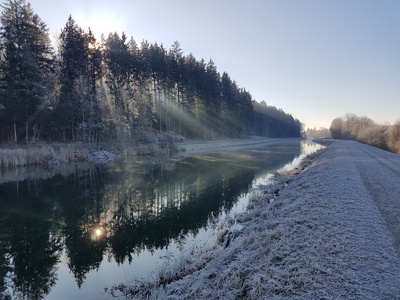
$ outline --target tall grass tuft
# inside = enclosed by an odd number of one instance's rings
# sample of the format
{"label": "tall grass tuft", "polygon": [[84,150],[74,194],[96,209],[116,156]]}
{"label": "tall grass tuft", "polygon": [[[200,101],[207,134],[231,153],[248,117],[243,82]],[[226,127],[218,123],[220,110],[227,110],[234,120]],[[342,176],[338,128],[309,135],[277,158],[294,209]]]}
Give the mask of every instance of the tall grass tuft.
{"label": "tall grass tuft", "polygon": [[49,146],[45,146],[29,148],[0,149],[0,168],[6,168],[17,167],[21,166],[42,164],[50,162],[59,162],[84,161],[88,159],[90,153],[89,149],[80,146],[77,150],[75,146],[67,145],[66,146],[58,147],[56,152],[53,147]]}
{"label": "tall grass tuft", "polygon": [[36,164],[46,163],[51,160],[55,159],[55,153],[53,147],[35,147],[37,148],[21,149],[23,148],[15,149],[0,149],[0,168],[5,168]]}

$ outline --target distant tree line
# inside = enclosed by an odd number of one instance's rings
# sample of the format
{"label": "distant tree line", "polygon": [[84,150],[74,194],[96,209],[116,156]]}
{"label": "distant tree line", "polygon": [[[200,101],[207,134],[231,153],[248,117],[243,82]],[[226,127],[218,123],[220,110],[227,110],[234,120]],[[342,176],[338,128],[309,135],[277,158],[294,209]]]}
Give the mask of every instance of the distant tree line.
{"label": "distant tree line", "polygon": [[393,125],[387,124],[378,124],[371,119],[365,116],[358,116],[350,113],[342,117],[334,119],[331,123],[330,129],[332,138],[339,139],[349,139],[354,140],[396,153],[400,155],[400,120]]}
{"label": "distant tree line", "polygon": [[318,129],[314,127],[315,128],[307,128],[303,133],[304,137],[315,139],[313,138],[326,138],[331,137],[331,134],[329,129],[324,127],[321,127]]}
{"label": "distant tree line", "polygon": [[46,25],[25,0],[11,0],[2,6],[0,41],[0,142],[34,142],[40,139],[48,141],[81,141],[87,143],[109,141],[124,143],[134,141],[138,132],[172,132],[190,138],[210,139],[256,135],[272,137],[300,137],[302,124],[290,115],[265,103],[256,102],[248,91],[241,87],[225,72],[220,75],[213,61],[198,60],[191,54],[185,56],[177,41],[168,49],[156,43],[152,44],[145,40],[139,44],[132,38],[128,38],[123,34],[111,33],[100,41],[96,40],[91,30],[83,31],[70,16],[59,36],[57,50],[52,47]]}

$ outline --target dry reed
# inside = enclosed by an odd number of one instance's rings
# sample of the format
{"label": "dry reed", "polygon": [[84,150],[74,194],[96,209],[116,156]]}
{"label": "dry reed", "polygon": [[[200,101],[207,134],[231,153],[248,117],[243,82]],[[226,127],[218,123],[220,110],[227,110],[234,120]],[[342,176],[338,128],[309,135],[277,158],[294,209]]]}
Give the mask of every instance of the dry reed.
{"label": "dry reed", "polygon": [[69,146],[60,147],[58,151],[55,151],[53,147],[49,146],[45,146],[28,148],[0,149],[0,168],[4,168],[17,167],[21,166],[42,164],[50,162],[69,162],[79,160],[87,160],[89,156],[90,152],[87,148],[82,148],[77,151],[73,146],[67,145]]}
{"label": "dry reed", "polygon": [[49,147],[35,147],[37,148],[21,149],[23,148],[15,149],[0,149],[0,168],[5,168],[36,164],[46,163],[51,160],[55,159],[55,153],[53,148]]}

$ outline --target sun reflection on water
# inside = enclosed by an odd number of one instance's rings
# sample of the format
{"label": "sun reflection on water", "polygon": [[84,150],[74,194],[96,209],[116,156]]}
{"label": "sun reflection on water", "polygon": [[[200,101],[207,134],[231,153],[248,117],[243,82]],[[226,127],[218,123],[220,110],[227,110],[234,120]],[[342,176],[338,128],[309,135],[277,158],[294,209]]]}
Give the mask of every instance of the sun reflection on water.
{"label": "sun reflection on water", "polygon": [[98,227],[94,229],[93,228],[91,235],[91,239],[94,240],[100,240],[104,234],[104,231],[102,227]]}

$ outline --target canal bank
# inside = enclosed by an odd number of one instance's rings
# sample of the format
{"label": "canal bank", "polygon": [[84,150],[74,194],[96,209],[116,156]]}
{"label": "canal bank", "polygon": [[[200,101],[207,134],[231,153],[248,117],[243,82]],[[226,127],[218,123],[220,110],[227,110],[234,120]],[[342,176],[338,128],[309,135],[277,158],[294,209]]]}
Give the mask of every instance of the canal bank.
{"label": "canal bank", "polygon": [[[211,249],[203,250],[185,261],[190,265],[198,264],[199,269],[168,285],[166,299],[398,299],[400,292],[399,228],[400,206],[398,199],[400,192],[400,157],[382,150],[350,141],[337,141],[304,162],[303,171],[296,175],[278,176],[274,185],[260,186],[252,192],[252,208],[237,217],[236,223],[241,225],[226,229],[228,233],[220,243]],[[181,261],[181,269],[186,265]],[[202,257],[204,264],[199,263]]]}
{"label": "canal bank", "polygon": [[[261,183],[276,171],[287,166],[291,168],[308,153],[316,151],[320,146],[305,140],[288,139],[277,142],[268,142],[258,147],[251,146],[247,149],[235,152],[220,151],[189,156],[182,154],[163,163],[155,163],[150,160],[140,160],[136,157],[122,157],[105,164],[80,163],[53,165],[35,165],[6,170],[0,176],[0,238],[0,246],[8,273],[4,271],[4,287],[0,292],[0,298],[43,299],[114,299],[109,293],[104,293],[104,289],[120,282],[130,282],[136,278],[152,278],[157,270],[173,270],[163,265],[173,265],[181,253],[190,253],[194,247],[199,248],[215,241],[214,230],[220,219],[225,220],[224,216],[240,213],[246,208],[249,189],[257,182]],[[233,230],[232,223],[226,223],[224,227]],[[231,141],[235,144],[242,141]]]}

